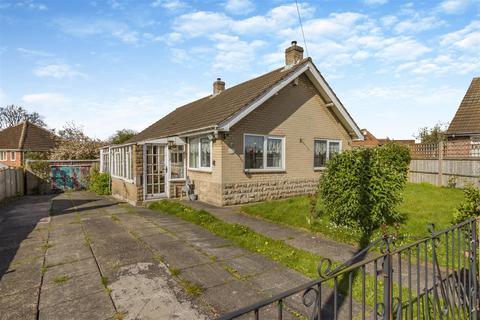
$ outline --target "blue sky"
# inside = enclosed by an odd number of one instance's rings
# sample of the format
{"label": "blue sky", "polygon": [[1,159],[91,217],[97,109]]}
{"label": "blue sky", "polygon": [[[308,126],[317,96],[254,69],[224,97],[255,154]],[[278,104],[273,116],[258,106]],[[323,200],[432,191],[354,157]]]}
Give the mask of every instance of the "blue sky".
{"label": "blue sky", "polygon": [[[117,129],[128,128],[141,130],[178,106],[211,93],[212,82],[218,77],[224,79],[228,87],[283,65],[283,51],[293,39],[303,45],[294,1],[259,1],[239,0],[197,1],[175,0],[70,0],[66,1],[22,0],[0,0],[0,105],[17,104],[42,114],[50,128],[59,128],[67,121],[76,121],[92,136],[105,139]],[[472,78],[480,75],[480,0],[415,1],[411,2],[380,0],[340,1],[329,0],[304,1],[299,0],[309,55],[352,115],[360,127],[367,128],[377,137],[410,138],[419,127],[430,126],[439,121],[449,121],[453,116]]]}

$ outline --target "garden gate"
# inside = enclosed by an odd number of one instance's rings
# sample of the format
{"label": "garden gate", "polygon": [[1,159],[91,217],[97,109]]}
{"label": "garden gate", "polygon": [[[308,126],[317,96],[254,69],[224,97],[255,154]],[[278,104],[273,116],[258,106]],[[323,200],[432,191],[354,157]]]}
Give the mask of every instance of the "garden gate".
{"label": "garden gate", "polygon": [[393,236],[384,236],[356,254],[351,260],[337,266],[327,259],[323,259],[318,266],[319,278],[310,282],[233,312],[220,316],[221,320],[240,318],[269,319],[307,318],[312,320],[329,319],[477,319],[479,301],[478,292],[478,255],[477,220],[471,219],[442,231],[436,232],[431,224],[429,228],[429,236],[405,245],[407,238],[400,238]]}

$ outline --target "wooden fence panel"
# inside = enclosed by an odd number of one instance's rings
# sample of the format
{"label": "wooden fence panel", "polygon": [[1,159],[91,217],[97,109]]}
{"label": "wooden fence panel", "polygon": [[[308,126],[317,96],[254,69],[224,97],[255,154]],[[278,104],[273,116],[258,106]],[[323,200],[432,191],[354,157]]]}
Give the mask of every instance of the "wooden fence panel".
{"label": "wooden fence panel", "polygon": [[24,191],[23,183],[24,179],[24,174],[23,169],[19,168],[10,168],[8,169],[0,169],[0,201],[1,201],[7,198],[19,195],[23,195]]}

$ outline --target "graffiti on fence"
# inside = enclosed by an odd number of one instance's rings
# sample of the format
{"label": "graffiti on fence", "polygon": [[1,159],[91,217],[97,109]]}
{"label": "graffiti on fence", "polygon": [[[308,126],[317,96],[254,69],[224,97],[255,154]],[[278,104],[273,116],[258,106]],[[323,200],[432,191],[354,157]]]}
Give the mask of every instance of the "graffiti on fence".
{"label": "graffiti on fence", "polygon": [[82,166],[60,165],[51,165],[51,177],[52,189],[57,190],[80,190],[85,188],[85,179],[88,175],[90,166]]}

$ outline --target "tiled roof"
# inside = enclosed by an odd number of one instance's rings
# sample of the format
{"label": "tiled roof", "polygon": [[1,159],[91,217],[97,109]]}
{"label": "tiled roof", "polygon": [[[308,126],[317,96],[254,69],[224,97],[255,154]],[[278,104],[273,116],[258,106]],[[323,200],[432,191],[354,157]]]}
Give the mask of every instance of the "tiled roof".
{"label": "tiled roof", "polygon": [[472,81],[447,131],[447,135],[475,134],[480,134],[480,77],[475,77]]}
{"label": "tiled roof", "polygon": [[11,127],[6,128],[0,131],[0,149],[16,149],[36,151],[47,151],[53,149],[56,143],[56,136],[49,130],[38,126],[27,121]]}
{"label": "tiled roof", "polygon": [[127,141],[127,143],[166,137],[176,135],[182,132],[215,126],[228,119],[234,115],[263,94],[280,81],[290,75],[311,60],[307,58],[290,68],[283,67],[237,85],[227,89],[214,96],[210,95],[180,107],[142,131]]}

